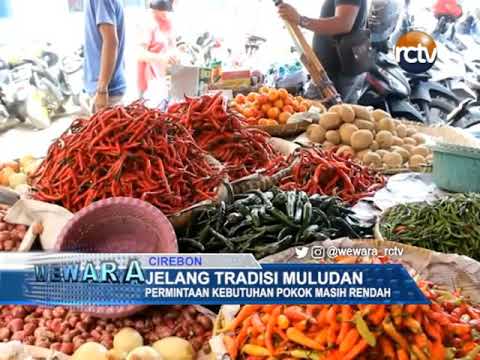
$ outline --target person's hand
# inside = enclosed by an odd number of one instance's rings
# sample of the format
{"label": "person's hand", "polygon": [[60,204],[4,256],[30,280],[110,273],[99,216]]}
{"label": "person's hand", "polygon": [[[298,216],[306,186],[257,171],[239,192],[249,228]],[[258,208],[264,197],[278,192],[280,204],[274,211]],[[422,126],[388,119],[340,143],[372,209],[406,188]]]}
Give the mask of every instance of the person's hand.
{"label": "person's hand", "polygon": [[109,102],[108,93],[106,92],[97,92],[95,96],[94,108],[94,112],[97,112],[107,107]]}
{"label": "person's hand", "polygon": [[179,61],[178,57],[174,56],[170,56],[168,59],[168,63],[170,66],[174,65],[178,65],[180,63],[180,59]]}
{"label": "person's hand", "polygon": [[297,10],[292,6],[288,4],[284,3],[278,7],[280,17],[286,21],[292,24],[297,25],[300,23],[300,19],[301,17]]}

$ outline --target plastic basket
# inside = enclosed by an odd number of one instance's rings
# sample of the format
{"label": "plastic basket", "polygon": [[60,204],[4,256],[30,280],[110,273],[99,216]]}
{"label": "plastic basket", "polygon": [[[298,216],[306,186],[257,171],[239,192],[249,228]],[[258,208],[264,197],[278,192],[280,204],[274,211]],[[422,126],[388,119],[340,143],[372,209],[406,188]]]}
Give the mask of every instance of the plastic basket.
{"label": "plastic basket", "polygon": [[434,181],[438,187],[453,192],[480,192],[480,149],[477,149],[463,146],[439,143],[433,147],[434,152],[433,173]]}

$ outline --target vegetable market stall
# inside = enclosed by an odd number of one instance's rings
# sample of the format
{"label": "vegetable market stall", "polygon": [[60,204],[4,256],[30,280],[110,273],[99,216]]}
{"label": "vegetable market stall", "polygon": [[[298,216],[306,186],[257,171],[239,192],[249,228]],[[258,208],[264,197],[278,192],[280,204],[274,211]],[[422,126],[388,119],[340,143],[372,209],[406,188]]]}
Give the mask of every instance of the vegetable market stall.
{"label": "vegetable market stall", "polygon": [[[346,104],[312,111],[315,105],[273,89],[262,89],[260,93],[236,99],[236,104],[230,105],[219,95],[193,98],[171,105],[166,112],[149,108],[139,102],[127,106],[107,109],[88,119],[79,119],[51,146],[45,159],[38,161],[29,157],[2,167],[0,181],[16,190],[22,185],[21,202],[32,197],[42,204],[62,209],[62,222],[47,221],[42,217],[24,223],[12,214],[16,205],[0,209],[0,251],[31,250],[34,237],[40,236],[42,249],[48,249],[60,231],[52,228],[62,226],[75,214],[102,200],[119,197],[134,198],[145,201],[163,212],[175,224],[180,252],[251,252],[258,258],[272,255],[275,260],[285,262],[293,259],[292,246],[308,246],[317,240],[328,246],[332,239],[345,236],[358,239],[372,236],[372,224],[364,224],[351,207],[370,201],[387,183],[385,168],[427,163],[431,154],[428,146],[434,137],[425,130],[393,119],[385,112]],[[123,327],[133,328],[147,345],[173,335],[187,340],[197,355],[209,339],[211,332],[210,316],[192,307],[151,309],[117,320],[94,319],[90,315],[58,309],[54,315],[48,309],[28,307],[2,307],[0,341],[19,340],[29,344],[60,351],[70,355],[86,341],[101,343],[100,351],[112,351],[114,336]],[[399,215],[406,216],[387,229],[380,226],[383,240],[398,240],[406,244],[396,244],[407,251],[398,261],[416,271],[422,279],[449,287],[454,298],[460,299],[455,290],[462,288],[462,295],[477,302],[480,297],[478,263],[459,255],[477,257],[478,206],[475,195],[460,195],[456,209],[447,205],[447,215],[452,216],[459,209],[469,209],[464,219],[454,218],[455,228],[444,226],[448,235],[440,242],[422,238],[425,226],[420,221],[424,210],[414,217],[409,211]],[[348,352],[340,350],[347,330],[331,348],[353,359],[361,353],[370,359],[380,348],[389,352],[391,343],[404,350],[404,343],[393,330],[401,330],[402,338],[413,342],[417,348],[409,347],[418,360],[426,356],[425,340],[413,318],[420,323],[423,332],[432,320],[427,309],[416,318],[409,317],[405,329],[397,324],[392,309],[388,309],[391,320],[372,324],[369,311],[353,306],[345,313],[360,314],[368,326],[376,325],[375,330],[349,341]],[[303,144],[273,138],[259,121],[267,115],[281,133],[290,119],[309,112],[308,131],[298,138]],[[440,342],[427,333],[430,354],[455,345],[457,356],[470,356],[478,347],[475,339],[442,338]],[[290,349],[289,357],[316,360],[305,341],[299,349]],[[351,246],[388,246],[388,241],[378,242],[371,239],[366,241],[342,242]],[[457,319],[449,325],[456,331],[465,331],[464,322]],[[465,301],[471,317],[479,315],[477,307]],[[305,339],[290,330],[285,341]],[[423,281],[422,287],[431,294],[440,294]],[[416,221],[415,229],[397,229]],[[412,249],[408,244],[422,245],[429,250]],[[436,253],[431,250],[437,250],[460,255]],[[470,243],[459,244],[461,236]],[[254,104],[259,114],[250,113]],[[136,244],[127,250],[135,252]],[[436,302],[443,310],[444,302]],[[357,323],[365,330],[359,317]],[[250,347],[244,353],[258,349]],[[442,211],[440,204],[434,211]]]}

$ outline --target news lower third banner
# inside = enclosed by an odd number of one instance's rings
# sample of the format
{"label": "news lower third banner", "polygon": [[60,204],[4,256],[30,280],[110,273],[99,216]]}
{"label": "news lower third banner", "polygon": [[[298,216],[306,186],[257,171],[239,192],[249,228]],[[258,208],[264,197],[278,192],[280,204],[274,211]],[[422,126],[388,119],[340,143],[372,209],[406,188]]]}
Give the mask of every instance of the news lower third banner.
{"label": "news lower third banner", "polygon": [[26,305],[102,306],[197,304],[209,305],[232,304],[423,304],[429,303],[403,266],[396,264],[374,265],[296,264],[260,264],[250,255],[229,254],[209,255],[163,254],[63,254],[29,253],[0,255],[0,303]]}

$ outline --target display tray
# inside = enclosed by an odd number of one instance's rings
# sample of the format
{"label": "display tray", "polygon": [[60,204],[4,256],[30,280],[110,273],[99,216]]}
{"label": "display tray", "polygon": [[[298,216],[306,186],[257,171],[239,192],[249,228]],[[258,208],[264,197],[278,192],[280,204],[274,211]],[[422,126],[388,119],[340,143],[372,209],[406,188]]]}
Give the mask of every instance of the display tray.
{"label": "display tray", "polygon": [[434,140],[439,141],[450,144],[480,148],[480,140],[471,134],[461,129],[446,125],[428,126],[424,125],[420,123],[406,120],[399,120],[403,123],[408,126],[413,127],[421,133],[430,137]]}
{"label": "display tray", "polygon": [[256,128],[262,130],[275,137],[285,138],[289,138],[294,137],[305,132],[312,123],[308,121],[303,121],[299,123],[280,125],[266,126],[256,125],[250,127]]}

